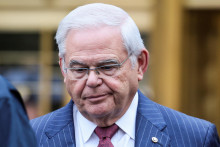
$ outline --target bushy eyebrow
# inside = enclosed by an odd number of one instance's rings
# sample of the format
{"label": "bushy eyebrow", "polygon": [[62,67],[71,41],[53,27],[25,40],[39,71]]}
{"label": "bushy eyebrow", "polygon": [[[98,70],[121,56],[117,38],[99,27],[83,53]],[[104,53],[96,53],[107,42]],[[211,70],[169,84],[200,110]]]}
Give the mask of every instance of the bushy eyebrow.
{"label": "bushy eyebrow", "polygon": [[98,65],[109,64],[109,63],[114,64],[118,64],[118,61],[114,59],[110,59],[106,60],[100,61],[99,60]]}
{"label": "bushy eyebrow", "polygon": [[78,61],[75,60],[71,60],[69,64],[70,68],[71,67],[74,65],[78,65],[87,66],[85,63]]}
{"label": "bushy eyebrow", "polygon": [[[97,65],[98,66],[106,64],[119,64],[119,62],[117,60],[113,59],[106,59],[108,60],[103,60],[98,62]],[[69,64],[70,68],[71,67],[75,65],[88,66],[88,65],[82,62],[75,60],[71,60]]]}

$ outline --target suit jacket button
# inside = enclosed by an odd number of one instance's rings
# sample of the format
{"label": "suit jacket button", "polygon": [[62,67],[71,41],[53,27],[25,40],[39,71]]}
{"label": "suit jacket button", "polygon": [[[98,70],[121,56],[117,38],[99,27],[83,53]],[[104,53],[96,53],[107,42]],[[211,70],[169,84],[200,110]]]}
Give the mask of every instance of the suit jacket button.
{"label": "suit jacket button", "polygon": [[158,138],[154,137],[152,137],[152,142],[157,143],[158,142]]}

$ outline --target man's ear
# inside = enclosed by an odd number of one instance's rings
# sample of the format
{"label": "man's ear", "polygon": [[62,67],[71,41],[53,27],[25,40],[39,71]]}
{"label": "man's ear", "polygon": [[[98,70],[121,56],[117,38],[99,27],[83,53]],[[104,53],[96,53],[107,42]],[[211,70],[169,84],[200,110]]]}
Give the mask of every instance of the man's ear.
{"label": "man's ear", "polygon": [[66,74],[64,70],[64,63],[62,62],[64,62],[63,58],[59,58],[59,64],[62,74],[64,78],[64,82],[66,82]]}
{"label": "man's ear", "polygon": [[146,71],[148,66],[149,54],[147,50],[145,49],[143,49],[141,53],[138,57],[137,61],[138,65],[138,81],[141,81],[143,78],[143,76]]}

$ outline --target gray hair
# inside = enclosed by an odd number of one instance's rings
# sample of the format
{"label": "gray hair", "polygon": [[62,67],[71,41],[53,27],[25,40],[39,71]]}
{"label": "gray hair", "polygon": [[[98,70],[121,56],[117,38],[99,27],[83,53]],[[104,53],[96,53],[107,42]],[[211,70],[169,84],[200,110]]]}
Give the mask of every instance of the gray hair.
{"label": "gray hair", "polygon": [[65,51],[65,45],[66,37],[69,31],[74,29],[74,30],[86,28],[106,26],[113,26],[118,27],[120,28],[122,37],[123,43],[128,53],[128,54],[132,54],[130,58],[132,65],[135,65],[138,55],[140,55],[141,51],[145,48],[139,32],[138,28],[135,23],[129,15],[123,10],[122,9],[112,5],[99,3],[96,3],[92,4],[88,4],[77,8],[72,11],[60,22],[55,38],[58,45],[59,51],[59,57],[63,59],[64,59]]}

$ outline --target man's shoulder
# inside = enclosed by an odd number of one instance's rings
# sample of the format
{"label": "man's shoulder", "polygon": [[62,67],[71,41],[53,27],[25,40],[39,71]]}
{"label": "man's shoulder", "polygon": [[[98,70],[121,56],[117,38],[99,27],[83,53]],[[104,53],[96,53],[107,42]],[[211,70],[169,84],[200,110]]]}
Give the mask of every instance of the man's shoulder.
{"label": "man's shoulder", "polygon": [[167,125],[167,131],[171,138],[172,138],[178,142],[178,141],[177,137],[181,138],[182,142],[182,143],[187,144],[197,144],[198,146],[202,145],[207,146],[215,146],[219,145],[219,139],[216,127],[214,124],[206,120],[191,116],[186,114],[172,109],[158,104],[159,109],[162,114]]}
{"label": "man's shoulder", "polygon": [[[69,135],[66,136],[74,136],[70,130],[71,129],[73,129],[73,117],[72,113],[73,109],[73,103],[71,100],[67,105],[50,113],[44,115],[37,118],[31,120],[30,123],[32,127],[35,132],[35,135],[37,139],[39,146],[44,146],[44,144],[51,144],[55,143],[52,141],[51,143],[51,138],[63,137],[66,139],[73,139],[70,137],[65,138],[65,134],[62,133],[65,132]],[[61,140],[62,142],[58,142],[62,144],[63,143],[65,144],[67,142]],[[55,139],[56,141],[54,142],[57,142],[57,139]]]}
{"label": "man's shoulder", "polygon": [[[172,141],[173,146],[179,146],[180,144],[185,145],[185,146],[194,144],[196,146],[214,146],[219,145],[218,132],[217,134],[216,126],[212,123],[208,121],[198,118],[194,117],[167,107],[154,102],[147,98],[142,94],[141,93],[141,98],[140,102],[144,104],[139,105],[143,108],[139,111],[144,116],[147,111],[151,114],[151,118],[147,120],[149,120],[154,124],[164,124],[163,132],[169,135],[169,136]],[[143,111],[143,109],[146,109],[146,111]],[[151,111],[148,110],[149,108]]]}
{"label": "man's shoulder", "polygon": [[30,123],[32,127],[36,134],[38,134],[40,132],[44,131],[48,126],[49,125],[50,125],[52,121],[57,120],[59,120],[59,116],[62,120],[62,117],[64,117],[68,115],[71,117],[70,115],[72,115],[71,113],[72,102],[70,102],[65,106],[60,108],[47,114],[41,116],[33,119],[29,121],[31,122]]}
{"label": "man's shoulder", "polygon": [[186,127],[196,128],[194,127],[198,128],[202,127],[203,129],[206,128],[210,127],[210,125],[214,125],[212,123],[206,120],[189,115],[184,113],[167,107],[159,104],[157,104],[160,111],[163,116],[163,117],[168,124],[177,125],[181,127],[188,128]]}
{"label": "man's shoulder", "polygon": [[33,129],[36,133],[36,135],[38,131],[39,132],[43,129],[41,128],[45,128],[49,122],[53,119],[57,111],[60,111],[58,110],[60,109],[56,110],[47,114],[41,116],[33,119],[29,121],[31,122],[30,123]]}
{"label": "man's shoulder", "polygon": [[[181,124],[183,127],[184,125],[191,126],[195,126],[193,125],[207,127],[213,124],[209,122],[209,121],[188,115],[184,113],[167,107],[157,103],[144,96],[143,94],[138,95],[142,98],[141,102],[144,102],[146,106],[144,107],[149,107],[150,104],[151,106],[152,111],[157,111],[157,114],[160,113],[165,121],[169,124],[169,123],[173,125],[176,124]],[[148,105],[146,105],[147,103]],[[143,100],[144,99],[146,100]]]}

